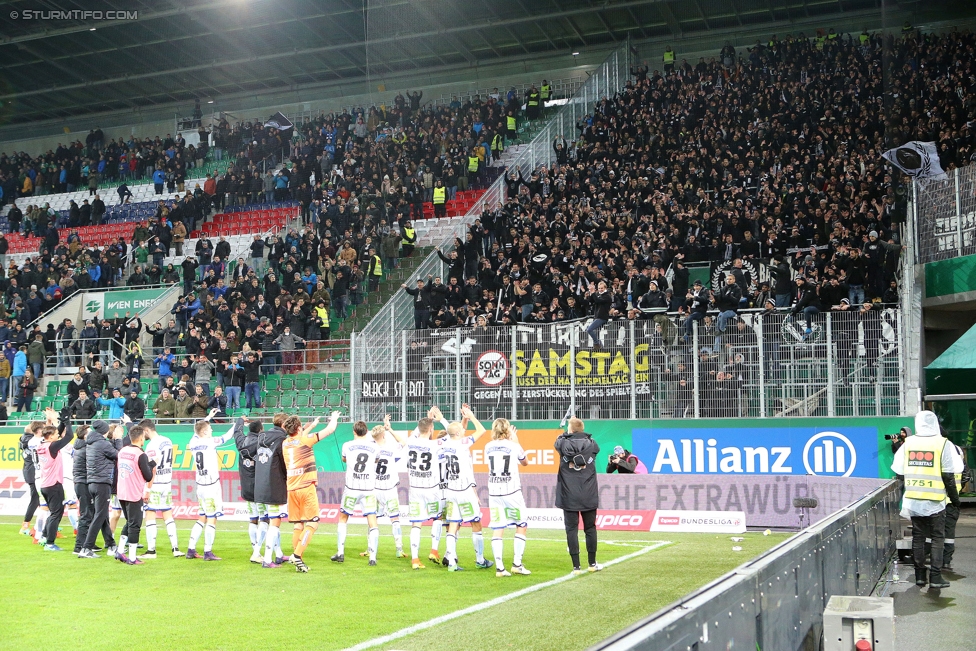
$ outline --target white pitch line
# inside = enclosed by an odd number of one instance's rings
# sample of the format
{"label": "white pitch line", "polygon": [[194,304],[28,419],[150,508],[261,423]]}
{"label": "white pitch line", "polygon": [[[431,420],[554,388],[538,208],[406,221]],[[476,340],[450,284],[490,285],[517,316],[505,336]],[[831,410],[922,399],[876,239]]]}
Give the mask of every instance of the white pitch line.
{"label": "white pitch line", "polygon": [[[507,602],[517,598],[576,578],[571,573],[545,582],[541,583],[456,611],[417,624],[400,630],[390,634],[369,640],[348,648],[343,651],[362,651],[380,646],[464,616],[478,612]],[[662,541],[656,544],[617,558],[602,564],[605,568],[640,556],[670,543],[666,541]]]}

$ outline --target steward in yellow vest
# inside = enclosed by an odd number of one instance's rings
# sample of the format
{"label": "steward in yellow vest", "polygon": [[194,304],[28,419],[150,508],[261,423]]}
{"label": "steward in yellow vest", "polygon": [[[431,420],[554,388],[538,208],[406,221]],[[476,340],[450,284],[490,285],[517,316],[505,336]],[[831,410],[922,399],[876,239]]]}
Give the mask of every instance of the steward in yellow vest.
{"label": "steward in yellow vest", "polygon": [[552,97],[552,87],[548,84],[547,80],[544,79],[540,88],[540,97],[543,102],[549,101]]}
{"label": "steward in yellow vest", "polygon": [[[896,453],[891,468],[894,473],[904,478],[905,489],[901,514],[911,518],[913,530],[912,545],[916,585],[921,586],[928,585],[934,588],[949,588],[949,583],[943,580],[941,572],[943,566],[947,501],[958,508],[960,502],[954,474],[963,470],[963,464],[952,443],[942,437],[937,416],[932,411],[922,411],[915,415],[916,435],[908,437]],[[931,568],[925,566],[925,551],[926,539],[931,539]]]}

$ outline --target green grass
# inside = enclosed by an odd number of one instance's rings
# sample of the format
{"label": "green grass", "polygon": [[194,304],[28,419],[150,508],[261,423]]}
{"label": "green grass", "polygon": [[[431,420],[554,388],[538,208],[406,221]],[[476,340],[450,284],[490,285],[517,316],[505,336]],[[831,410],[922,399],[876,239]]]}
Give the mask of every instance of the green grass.
{"label": "green grass", "polygon": [[[215,564],[164,556],[133,568],[109,559],[79,560],[70,553],[74,541],[66,519],[61,529],[70,533],[61,543],[65,553],[45,553],[18,532],[16,518],[0,518],[0,549],[4,550],[0,584],[0,603],[4,604],[0,649],[21,649],[37,640],[38,623],[58,612],[63,613],[60,640],[65,648],[103,650],[108,639],[120,648],[249,649],[270,643],[273,648],[341,649],[565,575],[571,569],[561,531],[530,531],[524,563],[534,574],[496,580],[493,570],[475,569],[469,531],[462,531],[457,545],[464,572],[451,574],[429,562],[425,571],[411,571],[408,559],[393,559],[394,546],[388,528],[382,525],[378,567],[370,568],[356,553],[365,547],[365,527],[350,526],[344,565],[330,563],[336,542],[334,526],[323,526],[304,557],[312,572],[301,576],[290,566],[268,571],[247,562],[250,552],[245,523],[221,522],[214,550],[225,560]],[[607,568],[601,573],[577,577],[378,647],[414,651],[459,648],[459,640],[479,639],[498,648],[580,650],[651,613],[782,541],[785,535],[746,534],[742,552],[733,552],[729,535],[670,534],[671,543]],[[603,564],[663,540],[661,534],[601,532],[599,559]],[[180,522],[180,544],[185,550],[190,523]],[[563,614],[570,612],[577,623],[568,637]],[[507,531],[505,557],[510,564],[512,533]],[[421,550],[429,549],[429,533],[425,527]],[[283,547],[289,552],[291,531],[287,529]]]}

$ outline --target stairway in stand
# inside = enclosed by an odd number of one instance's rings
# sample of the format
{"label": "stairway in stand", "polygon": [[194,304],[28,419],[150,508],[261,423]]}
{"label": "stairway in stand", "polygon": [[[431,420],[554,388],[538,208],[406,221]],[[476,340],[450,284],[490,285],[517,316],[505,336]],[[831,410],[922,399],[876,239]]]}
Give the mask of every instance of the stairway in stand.
{"label": "stairway in stand", "polygon": [[[341,321],[336,318],[334,311],[331,316],[333,320],[331,331],[332,338],[345,339],[349,338],[350,333],[361,331],[372,318],[393,295],[400,289],[400,285],[412,279],[411,275],[414,271],[432,251],[434,247],[417,247],[410,258],[399,258],[399,268],[391,271],[386,272],[377,292],[365,293],[363,302],[356,306],[350,306],[348,310],[349,317]],[[369,281],[364,280],[364,285]]]}

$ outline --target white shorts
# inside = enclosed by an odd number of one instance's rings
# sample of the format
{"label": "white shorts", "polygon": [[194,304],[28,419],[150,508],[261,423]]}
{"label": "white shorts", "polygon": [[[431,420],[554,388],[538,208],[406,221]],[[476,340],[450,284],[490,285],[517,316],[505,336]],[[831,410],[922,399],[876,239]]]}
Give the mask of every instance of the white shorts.
{"label": "white shorts", "polygon": [[341,511],[347,515],[353,515],[357,504],[361,507],[362,516],[375,515],[377,511],[377,500],[373,491],[367,491],[344,488],[340,507]]}
{"label": "white shorts", "polygon": [[63,505],[72,505],[78,502],[73,480],[65,479],[62,484],[63,486],[64,494]]}
{"label": "white shorts", "polygon": [[198,516],[215,517],[219,517],[223,515],[222,489],[219,482],[209,485],[197,487],[197,496],[199,505]]}
{"label": "white shorts", "polygon": [[510,526],[523,527],[527,525],[526,518],[527,514],[523,495],[520,490],[509,495],[503,496],[489,496],[490,528],[495,529],[502,529]]}
{"label": "white shorts", "polygon": [[148,500],[144,508],[145,511],[151,511],[158,512],[167,511],[172,509],[172,489],[170,484],[163,486],[150,488],[149,493]]}
{"label": "white shorts", "polygon": [[376,516],[381,516],[385,515],[391,518],[398,517],[400,513],[400,507],[397,488],[385,490],[378,490],[374,492],[377,506]]}
{"label": "white shorts", "polygon": [[247,502],[250,519],[260,519],[266,521],[273,519],[287,519],[287,505],[271,505],[253,502]]}
{"label": "white shorts", "polygon": [[446,491],[446,518],[447,522],[467,523],[480,521],[481,517],[481,511],[477,495],[473,487],[460,491]]}
{"label": "white shorts", "polygon": [[441,511],[441,490],[437,488],[426,489],[410,488],[409,495],[409,518],[411,522],[421,522],[432,519],[436,519]]}
{"label": "white shorts", "polygon": [[113,494],[111,497],[110,508],[117,511],[123,511],[117,495]]}

